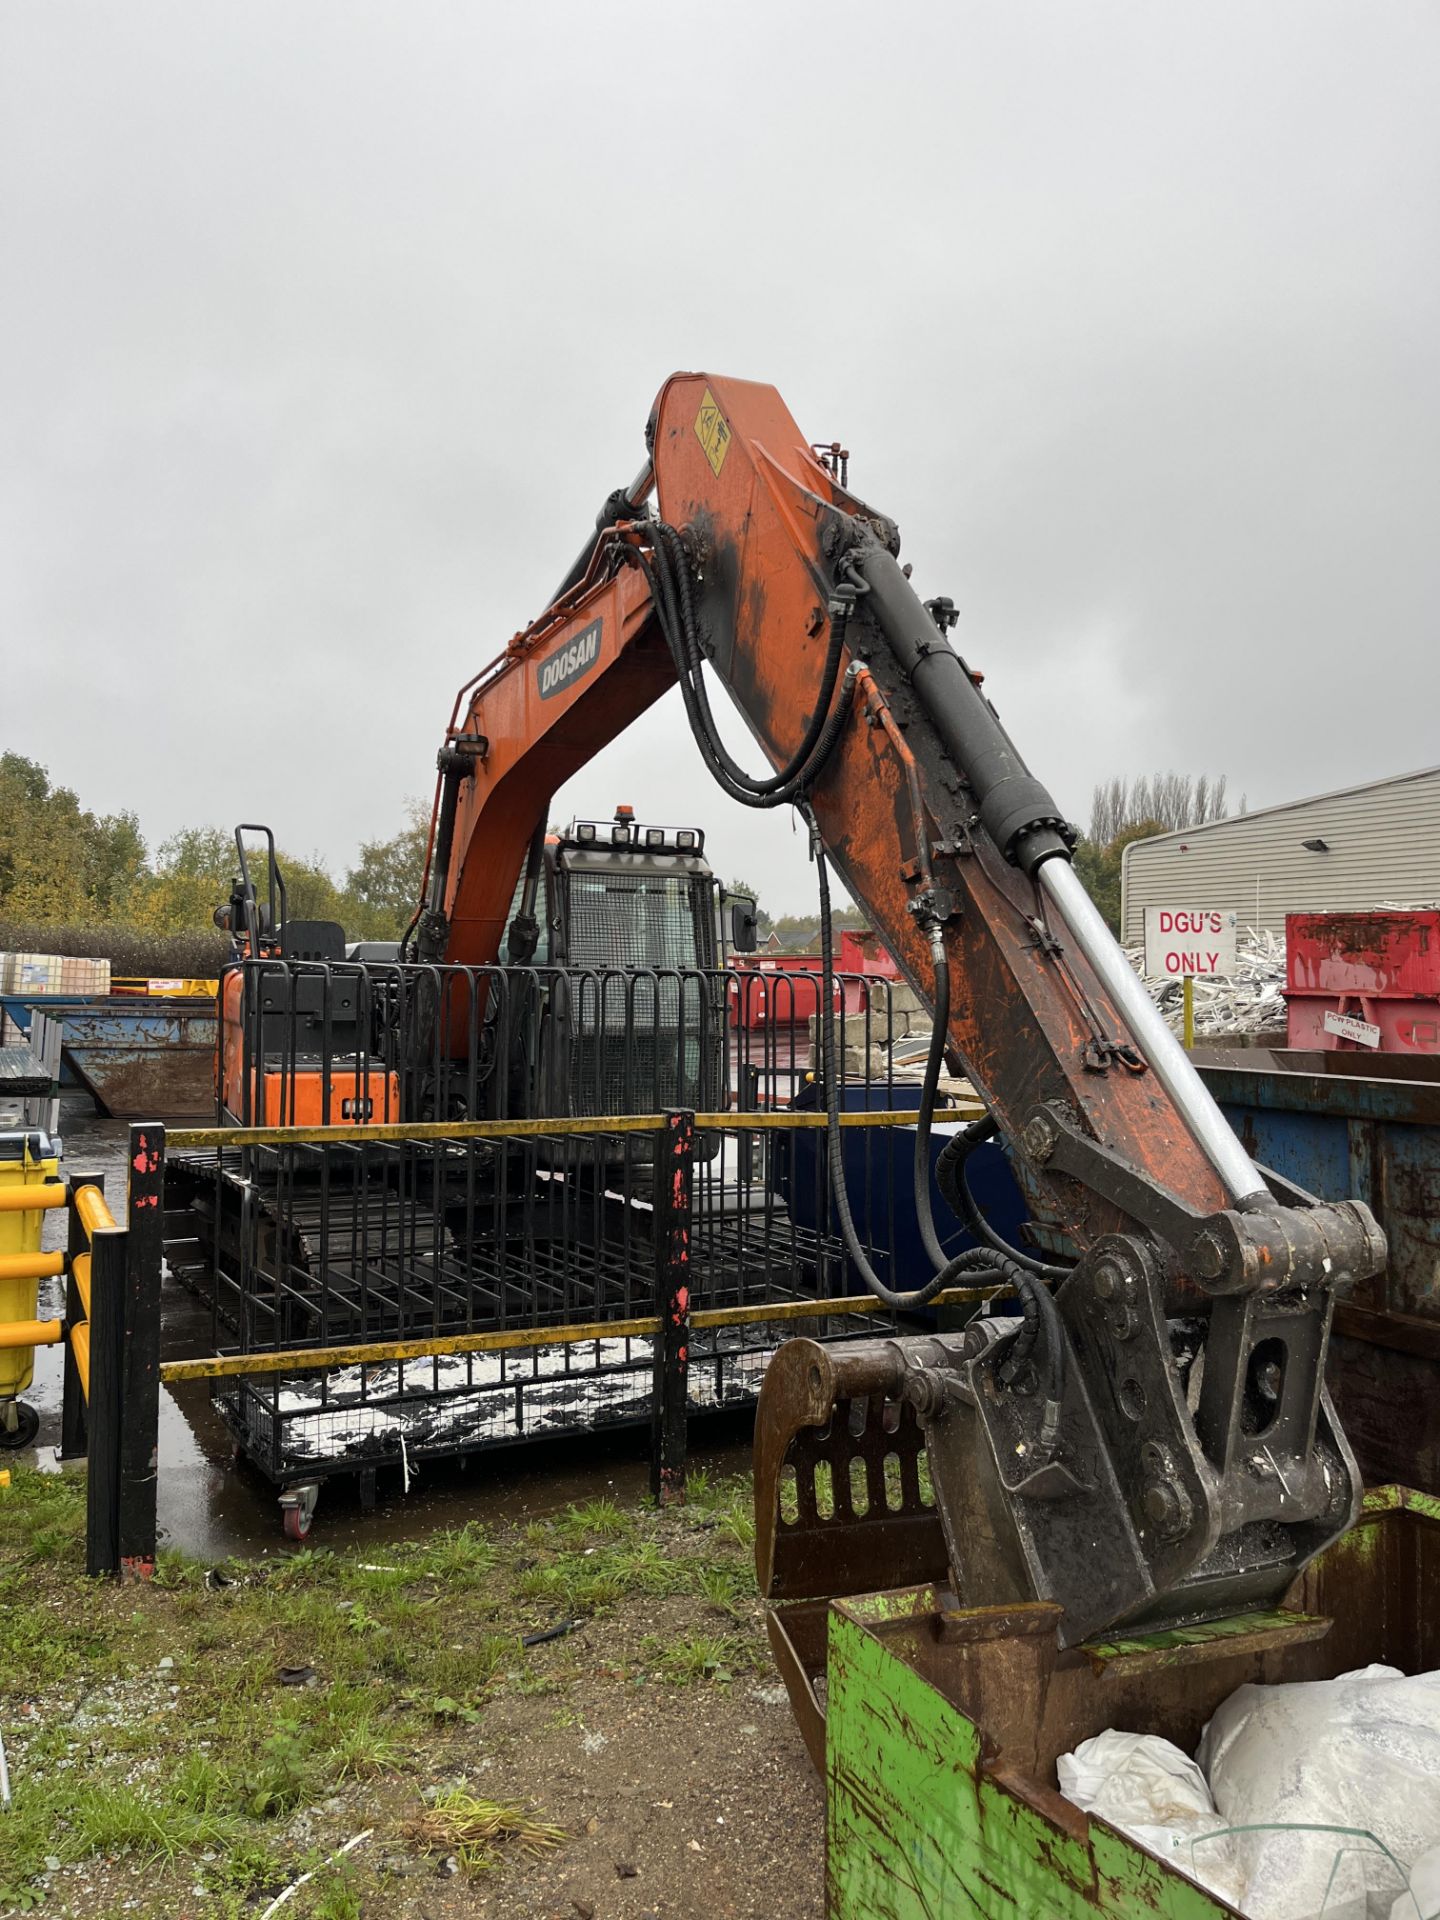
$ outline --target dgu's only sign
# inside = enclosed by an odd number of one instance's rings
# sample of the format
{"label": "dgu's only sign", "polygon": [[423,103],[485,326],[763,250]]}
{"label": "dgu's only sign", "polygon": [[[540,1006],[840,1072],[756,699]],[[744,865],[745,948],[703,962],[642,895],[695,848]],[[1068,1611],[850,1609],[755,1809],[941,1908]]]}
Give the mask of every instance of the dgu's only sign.
{"label": "dgu's only sign", "polygon": [[1147,977],[1183,978],[1233,974],[1236,969],[1237,911],[1146,906],[1145,911],[1145,948],[1144,971]]}
{"label": "dgu's only sign", "polygon": [[536,669],[538,689],[541,698],[547,699],[561,692],[593,668],[599,658],[603,621],[597,618],[570,641],[538,665]]}

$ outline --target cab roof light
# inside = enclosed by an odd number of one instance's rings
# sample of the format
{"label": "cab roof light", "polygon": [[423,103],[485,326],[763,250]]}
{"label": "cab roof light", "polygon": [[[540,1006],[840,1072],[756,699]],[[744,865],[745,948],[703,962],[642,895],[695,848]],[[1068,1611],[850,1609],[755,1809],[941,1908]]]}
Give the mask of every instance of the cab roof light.
{"label": "cab roof light", "polygon": [[698,836],[696,830],[679,830],[675,837],[675,843],[678,850],[683,851],[694,851],[697,847]]}
{"label": "cab roof light", "polygon": [[631,827],[626,823],[622,821],[616,823],[611,830],[611,841],[614,846],[626,846],[630,844],[631,838]]}
{"label": "cab roof light", "polygon": [[645,831],[645,845],[651,849],[664,849],[666,842],[665,831],[661,828],[649,827]]}
{"label": "cab roof light", "polygon": [[583,822],[576,825],[574,831],[574,837],[579,844],[589,845],[595,842],[597,835],[595,823]]}

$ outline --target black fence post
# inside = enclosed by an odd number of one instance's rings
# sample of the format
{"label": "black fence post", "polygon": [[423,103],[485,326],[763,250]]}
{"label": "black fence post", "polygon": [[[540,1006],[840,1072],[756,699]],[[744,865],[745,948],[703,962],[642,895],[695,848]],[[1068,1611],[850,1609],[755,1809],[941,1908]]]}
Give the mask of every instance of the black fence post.
{"label": "black fence post", "polygon": [[120,1482],[123,1417],[124,1312],[126,1279],[126,1232],[118,1228],[98,1228],[91,1239],[91,1300],[89,1322],[88,1472],[87,1477],[86,1570],[92,1576],[118,1574],[120,1567]]}
{"label": "black fence post", "polygon": [[694,1156],[694,1113],[673,1110],[656,1136],[654,1225],[656,1246],[656,1298],[661,1330],[655,1344],[652,1407],[651,1494],[661,1505],[680,1504],[685,1500],[690,1317],[692,1187]]}
{"label": "black fence post", "polygon": [[85,1457],[87,1450],[87,1421],[84,1390],[72,1347],[74,1329],[85,1321],[85,1314],[73,1273],[73,1262],[90,1251],[89,1235],[76,1210],[73,1195],[81,1186],[94,1186],[103,1193],[104,1175],[99,1173],[72,1176],[69,1182],[66,1301],[65,1309],[61,1435],[60,1456],[62,1460]]}
{"label": "black fence post", "polygon": [[159,1124],[139,1122],[129,1129],[129,1162],[122,1430],[119,1508],[119,1550],[121,1579],[147,1579],[153,1574],[156,1554],[161,1286],[164,1222],[165,1128]]}

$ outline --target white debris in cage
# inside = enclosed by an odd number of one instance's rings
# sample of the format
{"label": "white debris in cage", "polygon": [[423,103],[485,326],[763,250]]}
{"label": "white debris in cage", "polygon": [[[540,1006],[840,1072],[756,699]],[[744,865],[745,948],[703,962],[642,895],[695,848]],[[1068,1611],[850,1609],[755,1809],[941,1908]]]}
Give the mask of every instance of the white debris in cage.
{"label": "white debris in cage", "polygon": [[[525,1434],[581,1431],[600,1422],[647,1416],[652,1396],[653,1346],[648,1337],[635,1336],[496,1353],[437,1355],[400,1364],[337,1369],[326,1376],[293,1378],[280,1388],[274,1407],[283,1424],[282,1450],[290,1461],[338,1461],[353,1453],[357,1466],[398,1455],[402,1437],[409,1448],[451,1447],[488,1426],[502,1413],[512,1425],[514,1391],[523,1387]],[[691,1410],[714,1409],[753,1399],[773,1343],[724,1354],[722,1364],[692,1364],[687,1385]]]}
{"label": "white debris in cage", "polygon": [[402,1362],[365,1367],[356,1364],[306,1379],[296,1379],[280,1389],[277,1405],[281,1415],[315,1412],[392,1399],[396,1394],[419,1395],[446,1393],[466,1388],[512,1387],[517,1383],[568,1377],[573,1386],[594,1377],[598,1371],[652,1364],[652,1342],[645,1336],[632,1336],[494,1352],[436,1354]]}
{"label": "white debris in cage", "polygon": [[[1248,926],[1237,935],[1237,968],[1232,976],[1195,977],[1193,987],[1195,1032],[1197,1036],[1284,1031],[1288,1020],[1283,991],[1286,975],[1286,949],[1284,937]],[[1126,949],[1131,964],[1141,976],[1169,1026],[1178,1033],[1183,1025],[1183,983],[1178,979],[1143,975],[1143,947]]]}

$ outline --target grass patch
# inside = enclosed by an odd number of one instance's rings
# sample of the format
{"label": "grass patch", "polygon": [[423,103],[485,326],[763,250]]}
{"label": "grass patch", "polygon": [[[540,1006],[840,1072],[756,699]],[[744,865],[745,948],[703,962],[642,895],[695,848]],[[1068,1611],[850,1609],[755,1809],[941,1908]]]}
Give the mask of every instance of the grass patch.
{"label": "grass patch", "polygon": [[587,1542],[594,1539],[613,1540],[632,1539],[642,1523],[639,1511],[622,1509],[607,1496],[572,1507],[550,1524],[557,1538]]}
{"label": "grass patch", "polygon": [[[308,1546],[214,1569],[167,1550],[149,1587],[121,1587],[84,1578],[84,1477],[16,1470],[0,1498],[0,1709],[14,1784],[14,1810],[0,1818],[0,1912],[63,1908],[66,1868],[99,1861],[145,1863],[146,1913],[168,1920],[196,1910],[195,1885],[206,1887],[202,1911],[237,1917],[322,1861],[354,1828],[352,1807],[391,1807],[389,1833],[375,1857],[328,1868],[292,1902],[298,1920],[348,1920],[380,1899],[382,1847],[406,1844],[398,1819],[415,1794],[464,1773],[496,1699],[536,1696],[536,1725],[571,1726],[579,1717],[563,1698],[592,1660],[618,1678],[613,1642],[603,1633],[522,1648],[523,1634],[632,1607],[648,1630],[663,1606],[685,1631],[646,1641],[639,1666],[673,1685],[717,1684],[757,1661],[753,1589],[742,1551],[749,1516],[748,1483],[693,1476],[694,1502],[676,1513],[599,1498],[514,1530],[456,1527],[418,1540],[348,1551]],[[471,1872],[495,1872],[533,1848],[559,1844],[560,1830],[533,1809],[449,1790],[420,1813],[413,1844],[458,1855]]]}
{"label": "grass patch", "polygon": [[693,1633],[666,1640],[651,1635],[641,1646],[653,1673],[672,1684],[686,1686],[707,1682],[726,1684],[733,1680],[736,1671],[754,1666],[752,1651],[740,1636]]}
{"label": "grass patch", "polygon": [[724,1537],[746,1550],[753,1548],[755,1533],[752,1481],[746,1476],[711,1476],[704,1469],[689,1474],[687,1481],[687,1503],[691,1511],[709,1518]]}
{"label": "grass patch", "polygon": [[7,1556],[16,1566],[26,1566],[58,1556],[83,1541],[85,1521],[83,1480],[71,1474],[12,1473],[11,1484],[0,1493],[0,1506]]}
{"label": "grass patch", "polygon": [[478,1798],[463,1789],[451,1789],[441,1794],[407,1824],[406,1833],[424,1852],[454,1853],[465,1872],[473,1874],[490,1870],[496,1865],[495,1845],[507,1843],[532,1856],[560,1846],[568,1836],[564,1829],[540,1816],[535,1810],[514,1802],[500,1802]]}
{"label": "grass patch", "polygon": [[746,1603],[753,1599],[754,1583],[747,1568],[726,1564],[701,1567],[697,1575],[700,1596],[713,1609],[735,1619],[742,1618]]}

